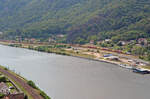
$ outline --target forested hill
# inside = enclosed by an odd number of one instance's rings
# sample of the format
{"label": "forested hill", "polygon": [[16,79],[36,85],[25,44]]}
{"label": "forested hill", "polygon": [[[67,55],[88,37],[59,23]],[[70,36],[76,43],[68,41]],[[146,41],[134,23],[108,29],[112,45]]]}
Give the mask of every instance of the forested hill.
{"label": "forested hill", "polygon": [[126,40],[135,39],[141,37],[150,37],[150,0],[0,0],[0,30],[4,32],[6,37],[11,38],[16,36],[29,37],[39,38],[40,37],[45,37],[43,38],[49,37],[50,34],[60,34],[64,33],[67,34],[67,41],[71,43],[85,43],[91,40],[96,40],[94,41],[102,40],[106,38],[110,38],[116,41],[120,40]]}

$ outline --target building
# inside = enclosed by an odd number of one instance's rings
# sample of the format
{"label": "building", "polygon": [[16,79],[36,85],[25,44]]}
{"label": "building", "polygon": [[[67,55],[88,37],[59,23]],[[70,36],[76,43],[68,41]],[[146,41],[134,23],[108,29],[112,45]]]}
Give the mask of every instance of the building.
{"label": "building", "polygon": [[4,97],[4,99],[24,99],[24,93],[21,93],[17,94],[11,94]]}
{"label": "building", "polygon": [[115,61],[119,60],[119,57],[115,56],[112,56],[105,58],[111,60],[117,60]]}
{"label": "building", "polygon": [[1,82],[0,85],[0,93],[2,93],[6,95],[10,94],[8,86],[3,82]]}
{"label": "building", "polygon": [[118,42],[123,46],[127,44],[128,44],[128,42],[122,41]]}
{"label": "building", "polygon": [[62,38],[66,35],[60,34],[56,36],[59,38]]}
{"label": "building", "polygon": [[107,54],[103,56],[105,58],[103,59],[115,60],[119,60],[119,57],[117,56],[112,55],[114,54]]}
{"label": "building", "polygon": [[110,57],[114,55],[112,54],[108,54],[104,55],[104,57]]}
{"label": "building", "polygon": [[[3,82],[0,83],[0,93],[4,94],[4,98],[3,99],[24,99],[25,96],[24,96],[24,93],[21,92],[18,92],[16,91],[16,92],[13,90],[13,92],[11,92],[11,88],[12,88],[12,86],[8,87],[8,85],[5,83]],[[13,88],[13,89],[15,89]],[[16,89],[15,90],[16,90]]]}
{"label": "building", "polygon": [[55,43],[56,42],[53,38],[49,38],[48,41],[50,43]]}
{"label": "building", "polygon": [[94,40],[90,40],[90,44],[94,44]]}
{"label": "building", "polygon": [[145,38],[139,38],[138,40],[138,44],[145,45],[149,44],[148,43],[147,39]]}

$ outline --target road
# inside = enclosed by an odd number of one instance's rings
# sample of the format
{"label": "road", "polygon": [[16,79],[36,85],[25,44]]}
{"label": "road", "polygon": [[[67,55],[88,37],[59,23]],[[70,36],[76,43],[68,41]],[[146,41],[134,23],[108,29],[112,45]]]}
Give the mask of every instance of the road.
{"label": "road", "polygon": [[[150,64],[149,62],[138,58],[132,57],[132,55],[130,55],[122,54],[110,51],[103,50],[98,48],[99,49],[98,50],[106,52],[111,53],[114,55],[124,58],[126,58],[130,60],[135,60],[133,61],[141,62],[145,64]],[[76,46],[72,46],[72,48],[81,50],[86,49],[88,48],[84,48],[79,46],[80,47]],[[97,50],[97,49],[91,48],[89,48],[96,52]]]}
{"label": "road", "polygon": [[34,98],[32,99],[43,99],[45,98],[41,98],[43,97],[41,96],[31,87],[25,82],[20,78],[15,76],[6,70],[5,70],[1,68],[0,67],[0,72],[12,79],[23,87],[31,96],[32,97]]}

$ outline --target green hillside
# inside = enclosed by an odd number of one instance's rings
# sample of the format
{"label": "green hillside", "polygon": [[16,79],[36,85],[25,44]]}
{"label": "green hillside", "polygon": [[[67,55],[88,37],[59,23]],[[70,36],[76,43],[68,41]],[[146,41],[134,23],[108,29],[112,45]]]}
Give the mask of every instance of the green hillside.
{"label": "green hillside", "polygon": [[113,39],[113,41],[125,40],[129,40],[136,39],[142,37],[150,37],[150,27],[149,29],[150,23],[150,5],[149,0],[123,0],[119,2],[114,4],[115,3],[110,3],[102,9],[101,9],[90,19],[86,23],[76,27],[72,28],[70,32],[68,40],[71,42],[82,43],[88,42],[92,39],[98,41],[96,40],[112,39]]}
{"label": "green hillside", "polygon": [[47,38],[51,34],[63,34],[61,33],[67,34],[67,42],[72,43],[86,43],[92,40],[96,41],[101,40],[108,38],[115,40],[113,41],[123,40],[127,40],[136,39],[142,37],[150,37],[150,27],[149,29],[150,23],[150,0],[18,0],[0,0],[0,30],[5,33],[5,38],[13,38],[16,36],[40,38],[40,37]]}

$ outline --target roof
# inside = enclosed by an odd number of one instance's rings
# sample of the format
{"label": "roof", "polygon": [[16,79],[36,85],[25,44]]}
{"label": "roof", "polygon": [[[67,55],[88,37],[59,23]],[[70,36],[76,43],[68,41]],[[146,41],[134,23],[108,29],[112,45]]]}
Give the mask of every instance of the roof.
{"label": "roof", "polygon": [[1,82],[0,85],[0,93],[7,94],[9,94],[9,89],[7,85],[3,82]]}
{"label": "roof", "polygon": [[104,57],[109,57],[114,55],[112,54],[108,54],[104,55]]}

